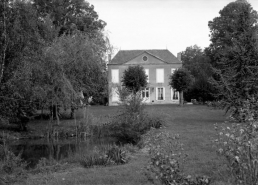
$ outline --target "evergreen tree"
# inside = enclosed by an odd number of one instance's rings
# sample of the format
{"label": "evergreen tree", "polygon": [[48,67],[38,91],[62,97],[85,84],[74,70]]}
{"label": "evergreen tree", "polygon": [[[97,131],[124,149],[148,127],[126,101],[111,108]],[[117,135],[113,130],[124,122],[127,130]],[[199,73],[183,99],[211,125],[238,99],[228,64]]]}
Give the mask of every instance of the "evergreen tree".
{"label": "evergreen tree", "polygon": [[215,18],[209,22],[209,26],[211,34],[210,37],[211,42],[210,47],[206,49],[206,53],[210,56],[215,74],[212,80],[213,85],[216,87],[219,93],[217,95],[222,101],[223,108],[227,110],[234,110],[236,114],[239,109],[243,107],[244,102],[247,100],[257,100],[258,96],[258,52],[257,48],[258,44],[257,38],[258,34],[258,27],[257,23],[258,17],[257,13],[247,1],[243,0],[239,0],[229,4],[220,11],[220,16]]}

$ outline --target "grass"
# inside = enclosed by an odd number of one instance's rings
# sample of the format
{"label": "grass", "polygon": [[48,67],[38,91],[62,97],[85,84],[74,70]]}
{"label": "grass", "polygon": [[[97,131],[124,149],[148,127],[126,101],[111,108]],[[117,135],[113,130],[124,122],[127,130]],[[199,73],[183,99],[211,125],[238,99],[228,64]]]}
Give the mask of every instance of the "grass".
{"label": "grass", "polygon": [[[162,128],[172,133],[176,133],[180,134],[181,141],[184,145],[185,153],[189,155],[185,168],[185,173],[192,175],[207,175],[213,178],[213,184],[218,185],[227,184],[227,178],[223,169],[223,163],[217,156],[215,150],[212,146],[211,139],[215,137],[214,123],[220,124],[226,120],[226,117],[223,110],[216,110],[205,106],[195,105],[187,105],[183,107],[180,107],[176,105],[153,105],[145,107],[150,114],[157,114],[162,115],[166,122],[166,128]],[[128,164],[116,166],[104,167],[99,167],[87,169],[76,166],[71,167],[65,170],[49,174],[45,174],[31,175],[24,184],[39,184],[53,184],[57,185],[62,184],[73,184],[77,185],[81,184],[92,185],[96,184],[101,185],[117,184],[122,185],[137,184],[150,184],[147,179],[142,170],[146,165],[148,161],[147,154],[139,150]],[[115,115],[121,107],[91,106],[88,111],[93,115],[100,118],[99,120],[103,121],[111,115]],[[81,116],[79,110],[77,113],[78,118]]]}

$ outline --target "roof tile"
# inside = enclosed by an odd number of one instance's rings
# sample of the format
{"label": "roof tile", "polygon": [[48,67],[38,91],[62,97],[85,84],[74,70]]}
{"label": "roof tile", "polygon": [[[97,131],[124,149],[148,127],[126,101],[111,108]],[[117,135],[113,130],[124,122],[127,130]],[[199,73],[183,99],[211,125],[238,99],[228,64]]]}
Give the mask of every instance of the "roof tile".
{"label": "roof tile", "polygon": [[146,52],[161,59],[167,63],[181,63],[170,51],[166,49],[167,50],[120,50],[110,62],[109,64],[123,64],[129,61],[143,53]]}

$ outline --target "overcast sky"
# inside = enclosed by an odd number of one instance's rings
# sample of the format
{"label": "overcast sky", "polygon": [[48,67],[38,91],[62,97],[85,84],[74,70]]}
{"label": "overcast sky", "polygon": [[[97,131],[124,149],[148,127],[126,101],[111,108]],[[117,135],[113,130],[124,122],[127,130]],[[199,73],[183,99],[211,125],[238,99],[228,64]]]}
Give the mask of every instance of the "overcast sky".
{"label": "overcast sky", "polygon": [[[203,49],[209,45],[209,33],[208,22],[219,15],[219,11],[233,0],[88,0],[89,3],[94,5],[95,10],[98,14],[100,19],[104,20],[107,24],[105,29],[109,36],[112,45],[119,50],[142,49],[168,49],[175,55],[179,52],[184,51],[188,46],[197,45]],[[253,9],[258,11],[258,0],[249,0],[248,2],[252,5]]]}

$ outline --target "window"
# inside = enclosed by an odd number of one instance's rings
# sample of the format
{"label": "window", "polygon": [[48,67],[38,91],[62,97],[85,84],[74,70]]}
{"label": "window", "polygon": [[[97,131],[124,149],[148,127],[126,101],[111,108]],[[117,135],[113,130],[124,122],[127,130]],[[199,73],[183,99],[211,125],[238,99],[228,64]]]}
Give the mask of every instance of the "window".
{"label": "window", "polygon": [[141,96],[144,102],[148,102],[151,100],[149,99],[150,93],[150,89],[148,88],[146,88],[142,90]]}
{"label": "window", "polygon": [[149,88],[146,88],[142,90],[142,98],[149,98]]}
{"label": "window", "polygon": [[171,68],[171,74],[173,74],[176,69],[177,68]]}
{"label": "window", "polygon": [[119,101],[119,97],[118,92],[117,94],[118,88],[116,87],[112,87],[112,102],[116,102]]}
{"label": "window", "polygon": [[112,69],[111,71],[112,83],[119,83],[119,70],[117,69]]}
{"label": "window", "polygon": [[159,100],[165,100],[165,88],[161,87],[158,87],[156,90],[156,99]]}
{"label": "window", "polygon": [[171,88],[171,100],[179,100],[179,92],[174,89]]}
{"label": "window", "polygon": [[148,60],[147,56],[143,56],[143,61],[147,61]]}
{"label": "window", "polygon": [[147,81],[149,84],[149,69],[145,69],[145,73],[147,76]]}
{"label": "window", "polygon": [[164,83],[164,69],[156,69],[156,82],[159,83]]}

